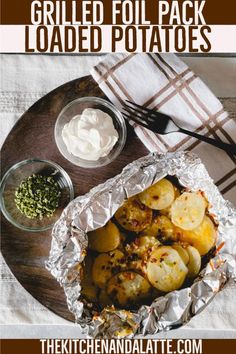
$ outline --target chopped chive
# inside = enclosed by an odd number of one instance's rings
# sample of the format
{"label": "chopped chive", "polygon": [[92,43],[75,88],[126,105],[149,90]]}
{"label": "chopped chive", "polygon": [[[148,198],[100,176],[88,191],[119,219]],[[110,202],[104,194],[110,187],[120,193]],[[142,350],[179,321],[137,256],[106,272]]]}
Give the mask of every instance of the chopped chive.
{"label": "chopped chive", "polygon": [[59,200],[61,196],[61,192],[58,184],[53,177],[48,176],[37,175],[33,174],[33,175],[22,181],[20,185],[15,192],[15,202],[17,207],[26,217],[31,219],[36,218],[42,219],[44,217],[51,217],[59,205]]}

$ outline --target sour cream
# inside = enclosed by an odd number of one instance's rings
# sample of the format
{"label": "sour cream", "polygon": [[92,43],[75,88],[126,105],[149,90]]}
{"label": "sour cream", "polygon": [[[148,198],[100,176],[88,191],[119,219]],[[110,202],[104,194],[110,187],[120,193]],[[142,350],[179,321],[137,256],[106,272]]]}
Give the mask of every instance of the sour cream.
{"label": "sour cream", "polygon": [[81,115],[77,115],[63,127],[62,136],[64,142],[68,150],[68,152],[77,157],[91,161],[97,161],[99,158],[107,156],[117,142],[119,135],[113,124],[112,118],[106,113],[98,109],[86,108]]}

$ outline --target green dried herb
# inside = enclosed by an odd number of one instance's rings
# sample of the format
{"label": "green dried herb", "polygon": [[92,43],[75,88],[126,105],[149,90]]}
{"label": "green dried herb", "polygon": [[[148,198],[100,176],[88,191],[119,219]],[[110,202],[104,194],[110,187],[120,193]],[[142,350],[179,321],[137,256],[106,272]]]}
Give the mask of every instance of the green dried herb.
{"label": "green dried herb", "polygon": [[46,216],[47,217],[51,217],[57,208],[59,204],[59,200],[61,196],[60,188],[58,184],[53,177],[49,176],[37,175],[33,174],[33,175],[22,181],[20,185],[17,189],[15,193],[15,202],[18,209],[28,218],[32,219],[37,218],[41,219]]}

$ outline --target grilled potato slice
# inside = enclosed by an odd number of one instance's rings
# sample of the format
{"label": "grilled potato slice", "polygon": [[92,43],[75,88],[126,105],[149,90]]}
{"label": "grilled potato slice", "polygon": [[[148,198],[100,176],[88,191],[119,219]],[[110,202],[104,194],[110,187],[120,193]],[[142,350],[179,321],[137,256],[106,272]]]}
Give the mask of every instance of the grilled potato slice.
{"label": "grilled potato slice", "polygon": [[171,219],[174,225],[181,228],[185,230],[192,230],[201,224],[202,221],[205,214],[206,204],[206,200],[201,194],[197,193],[185,192],[177,198],[173,203],[171,207]]}
{"label": "grilled potato slice", "polygon": [[175,232],[175,228],[171,221],[167,216],[163,215],[159,215],[156,219],[157,219],[157,224],[159,225],[158,238],[159,236],[161,240],[165,241],[170,240],[174,240],[176,239]]}
{"label": "grilled potato slice", "polygon": [[194,247],[199,251],[200,255],[204,255],[209,252],[212,247],[214,246],[216,241],[217,235],[216,229],[212,221],[208,216],[204,216],[202,223],[196,228],[192,230],[182,230],[178,228],[178,232],[177,232],[179,240],[183,242],[187,242],[188,243]]}
{"label": "grilled potato slice", "polygon": [[88,300],[92,302],[95,302],[97,299],[97,290],[98,290],[92,280],[92,269],[93,261],[90,255],[86,255],[84,262],[83,270],[83,274],[81,282],[81,288],[82,286],[81,294]]}
{"label": "grilled potato slice", "polygon": [[154,287],[161,291],[165,292],[169,292],[180,288],[185,280],[188,270],[182,259],[177,251],[170,246],[162,246],[154,250],[150,256],[149,260],[147,264],[147,275],[150,282]]}
{"label": "grilled potato slice", "polygon": [[130,231],[139,232],[146,228],[151,222],[152,218],[152,210],[140,202],[140,200],[136,197],[132,197],[127,200],[124,203],[117,211],[115,214],[115,217],[118,223],[125,229]]}
{"label": "grilled potato slice", "polygon": [[149,208],[157,210],[161,210],[166,208],[170,206],[173,202],[175,198],[175,192],[173,184],[171,182],[164,178],[148,188],[138,195],[142,203],[149,207]]}
{"label": "grilled potato slice", "polygon": [[131,244],[127,244],[126,247],[126,253],[128,254],[127,261],[127,265],[129,269],[131,269],[136,270],[140,272],[144,275],[146,275],[146,264],[150,254],[152,251],[154,247],[159,247],[160,243],[155,237],[151,236],[141,236],[134,240]]}
{"label": "grilled potato slice", "polygon": [[127,244],[126,247],[126,252],[130,255],[135,254],[139,256],[139,258],[143,258],[146,257],[147,252],[148,252],[154,248],[152,247],[157,247],[161,244],[160,243],[155,237],[151,236],[143,236],[136,238],[131,244]]}
{"label": "grilled potato slice", "polygon": [[[170,206],[164,209],[160,210],[160,214],[164,215],[171,219],[171,204]],[[174,184],[175,198],[175,199],[180,196],[180,191]]]}
{"label": "grilled potato slice", "polygon": [[160,230],[160,223],[158,217],[154,217],[150,224],[150,225],[147,226],[140,234],[140,235],[145,236],[150,236],[157,237],[158,234]]}
{"label": "grilled potato slice", "polygon": [[132,270],[141,274],[145,277],[146,277],[146,262],[144,261],[140,258],[129,258],[127,262],[127,270]]}
{"label": "grilled potato slice", "polygon": [[188,269],[188,277],[193,278],[194,278],[198,275],[201,268],[201,257],[198,251],[195,247],[189,246],[185,249],[188,253],[189,257],[189,261],[187,265]]}
{"label": "grilled potato slice", "polygon": [[164,241],[170,240],[174,240],[176,239],[175,232],[175,228],[171,221],[167,216],[163,215],[158,215],[153,219],[151,224],[146,229],[142,231],[141,235],[149,235],[157,237]]}
{"label": "grilled potato slice", "polygon": [[90,249],[96,251],[100,253],[107,252],[111,251],[115,249],[119,246],[121,239],[120,232],[116,225],[111,221],[109,221],[105,226],[93,231],[89,232],[88,235],[88,245]]}
{"label": "grilled potato slice", "polygon": [[107,293],[110,298],[117,304],[122,307],[126,307],[134,305],[141,303],[150,295],[151,287],[148,281],[144,277],[137,273],[130,271],[125,271],[119,273],[115,275],[109,280],[107,288]]}
{"label": "grilled potato slice", "polygon": [[95,260],[92,269],[92,278],[94,283],[100,288],[104,288],[106,285],[108,280],[111,278],[115,271],[119,272],[124,264],[124,253],[119,250],[113,250],[115,251],[111,251],[108,253],[101,253]]}
{"label": "grilled potato slice", "polygon": [[178,243],[174,243],[171,247],[177,251],[184,262],[186,266],[189,262],[189,254],[187,250],[179,244]]}

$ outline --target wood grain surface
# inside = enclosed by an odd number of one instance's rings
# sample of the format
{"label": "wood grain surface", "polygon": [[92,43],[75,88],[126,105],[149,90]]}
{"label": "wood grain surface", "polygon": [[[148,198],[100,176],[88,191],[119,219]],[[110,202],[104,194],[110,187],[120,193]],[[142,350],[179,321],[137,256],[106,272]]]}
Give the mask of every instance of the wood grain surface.
{"label": "wood grain surface", "polygon": [[[80,168],[72,164],[62,156],[56,146],[54,139],[54,125],[59,113],[64,106],[76,98],[86,96],[92,96],[103,97],[105,96],[90,76],[72,81],[49,93],[37,102],[24,114],[11,131],[4,144],[1,153],[2,166],[1,171],[3,175],[14,163],[32,157],[36,157],[51,160],[58,163],[67,171],[71,178],[75,189],[75,196],[82,195],[89,191],[93,187],[103,182],[119,173],[128,163],[138,158],[147,154],[147,150],[141,142],[135,135],[132,129],[128,127],[128,135],[126,144],[122,153],[116,160],[107,166],[93,170]],[[45,268],[45,262],[49,254],[51,239],[51,232],[33,233],[22,231],[12,225],[2,216],[2,224],[1,228],[2,234],[1,242],[2,252],[5,259],[12,272],[27,291],[35,298],[44,305],[57,314],[69,320],[73,321],[74,317],[68,310],[63,290],[56,281]]]}

